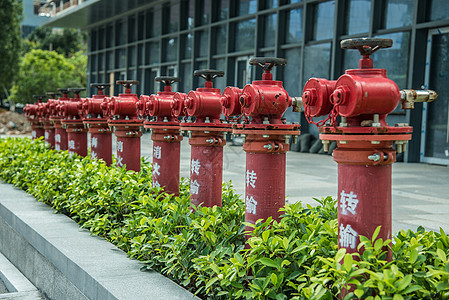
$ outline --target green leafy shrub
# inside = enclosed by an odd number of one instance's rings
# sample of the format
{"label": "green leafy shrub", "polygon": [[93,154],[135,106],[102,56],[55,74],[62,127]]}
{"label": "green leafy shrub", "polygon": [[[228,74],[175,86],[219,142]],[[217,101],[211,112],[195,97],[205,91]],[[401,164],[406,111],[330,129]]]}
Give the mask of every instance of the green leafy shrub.
{"label": "green leafy shrub", "polygon": [[[299,203],[287,205],[283,208],[283,215],[279,222],[270,220],[255,224],[248,240],[249,248],[245,250],[245,231],[244,203],[228,183],[223,185],[223,207],[194,207],[189,199],[188,180],[183,179],[179,198],[166,194],[160,189],[151,187],[151,164],[142,160],[142,170],[138,173],[77,156],[69,156],[67,152],[48,150],[42,141],[0,138],[0,178],[19,187],[77,221],[82,226],[114,243],[133,257],[146,263],[146,268],[155,269],[205,299],[336,299],[341,296],[346,299],[449,299],[449,240],[444,232],[427,232],[420,228],[416,231],[399,231],[391,242],[376,238],[376,231],[372,240],[362,237],[360,246],[365,248],[363,255],[345,253],[345,249],[337,250],[337,220],[336,201],[329,197],[320,200],[317,207],[304,207]],[[387,261],[386,247],[390,247],[393,257],[391,262]]]}

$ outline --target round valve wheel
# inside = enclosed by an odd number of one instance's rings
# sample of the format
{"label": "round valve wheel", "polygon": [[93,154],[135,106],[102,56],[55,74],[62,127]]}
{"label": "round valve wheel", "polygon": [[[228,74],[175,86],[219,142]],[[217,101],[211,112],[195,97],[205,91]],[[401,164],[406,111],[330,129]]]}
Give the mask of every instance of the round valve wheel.
{"label": "round valve wheel", "polygon": [[382,38],[359,38],[357,39],[348,39],[342,40],[340,44],[342,49],[355,49],[359,50],[360,54],[364,56],[369,56],[379,49],[392,47],[393,43],[392,39]]}
{"label": "round valve wheel", "polygon": [[57,90],[62,93],[62,94],[67,95],[69,91],[67,88],[58,88]]}
{"label": "round valve wheel", "polygon": [[74,94],[79,95],[81,92],[87,90],[84,88],[68,88],[67,90],[74,93]]}
{"label": "round valve wheel", "polygon": [[124,86],[127,90],[128,89],[135,85],[139,85],[140,83],[139,81],[135,80],[118,80],[117,79],[116,84]]}
{"label": "round valve wheel", "polygon": [[275,66],[283,66],[287,64],[287,60],[283,58],[265,57],[254,57],[250,58],[249,63],[251,65],[255,65],[260,67],[266,71],[271,71],[271,69]]}
{"label": "round valve wheel", "polygon": [[182,80],[178,77],[166,76],[160,76],[155,78],[155,81],[164,83],[164,85],[169,86],[170,86],[176,82],[180,82]]}
{"label": "round valve wheel", "polygon": [[[50,99],[56,99],[57,96],[61,96],[62,95],[61,93],[51,92],[47,92],[46,95],[49,96]],[[37,96],[39,97],[43,97],[41,98],[39,99],[41,99],[45,96]],[[35,96],[34,94],[33,97]]]}
{"label": "round valve wheel", "polygon": [[195,70],[194,72],[194,76],[203,78],[207,81],[210,81],[218,77],[223,77],[225,72],[216,70],[208,69],[204,69],[206,70]]}
{"label": "round valve wheel", "polygon": [[[46,96],[42,95],[32,95],[32,97],[38,100],[41,100]],[[48,92],[47,95],[50,95]]]}
{"label": "round valve wheel", "polygon": [[108,87],[112,86],[111,85],[110,83],[92,83],[91,82],[90,87],[93,87],[97,89],[98,91],[102,91]]}

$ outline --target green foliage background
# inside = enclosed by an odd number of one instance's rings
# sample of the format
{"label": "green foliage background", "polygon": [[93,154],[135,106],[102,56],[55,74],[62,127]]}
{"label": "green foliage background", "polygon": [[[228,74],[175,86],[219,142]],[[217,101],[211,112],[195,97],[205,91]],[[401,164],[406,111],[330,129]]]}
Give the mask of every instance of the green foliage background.
{"label": "green foliage background", "polygon": [[9,90],[13,84],[18,71],[22,43],[20,23],[22,19],[22,0],[0,0],[0,91],[3,95],[3,89]]}
{"label": "green foliage background", "polygon": [[[280,222],[269,220],[253,225],[253,231],[248,233],[248,249],[244,248],[245,240],[244,203],[228,183],[223,185],[223,207],[195,207],[190,203],[187,180],[183,180],[179,198],[166,194],[160,189],[151,187],[151,165],[144,161],[140,172],[128,171],[98,161],[48,149],[42,140],[0,139],[0,178],[25,190],[35,197],[71,217],[83,227],[117,245],[131,256],[145,262],[148,268],[158,271],[205,299],[339,299],[435,299],[449,299],[449,237],[443,232],[426,232],[422,227],[415,231],[400,231],[391,240],[376,239],[379,227],[371,240],[361,236],[360,247],[364,247],[363,255],[345,253],[344,249],[338,250],[337,239],[338,235],[336,201],[329,197],[318,201],[320,205],[303,207],[301,203],[285,205]],[[392,252],[393,260],[387,262],[387,248]]]}
{"label": "green foliage background", "polygon": [[84,71],[87,64],[87,57],[80,52],[75,53],[71,58],[65,58],[64,56],[53,51],[47,51],[38,49],[34,49],[25,54],[20,63],[20,70],[16,82],[11,91],[10,99],[19,103],[29,103],[33,102],[32,94],[44,94],[50,91],[56,91],[57,88],[66,87],[85,87],[88,83]]}

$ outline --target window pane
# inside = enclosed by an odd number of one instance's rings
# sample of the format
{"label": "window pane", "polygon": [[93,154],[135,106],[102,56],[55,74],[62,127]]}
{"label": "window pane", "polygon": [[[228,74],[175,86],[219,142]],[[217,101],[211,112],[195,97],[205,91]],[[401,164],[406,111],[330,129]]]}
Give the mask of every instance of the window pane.
{"label": "window pane", "polygon": [[98,60],[99,71],[104,71],[104,65],[105,67],[104,60],[104,53],[100,53],[98,59]]}
{"label": "window pane", "polygon": [[276,23],[277,18],[277,14],[270,14],[272,15],[265,16],[264,19],[264,47],[270,47],[274,46],[275,42],[276,31],[277,21]]}
{"label": "window pane", "polygon": [[116,59],[115,57],[116,63],[116,68],[125,68],[126,66],[126,53],[125,49],[120,49],[116,50]]}
{"label": "window pane", "polygon": [[90,64],[90,70],[93,72],[97,70],[97,56],[95,55],[91,55],[89,56]]}
{"label": "window pane", "polygon": [[294,9],[296,10],[291,10],[287,15],[287,26],[286,43],[297,43],[301,42],[303,37],[302,26],[302,9]]}
{"label": "window pane", "polygon": [[255,29],[256,22],[254,18],[249,20],[243,21],[236,24],[236,30],[235,34],[236,40],[235,50],[238,51],[249,50],[254,49]]}
{"label": "window pane", "polygon": [[313,36],[314,40],[319,40],[332,38],[333,34],[334,19],[335,1],[330,1],[328,2],[320,3],[316,5],[314,13],[314,32]]}
{"label": "window pane", "polygon": [[350,0],[349,5],[349,11],[346,15],[347,33],[350,34],[364,33],[369,31],[371,4],[371,0]]}
{"label": "window pane", "polygon": [[214,87],[221,89],[222,91],[225,89],[226,85],[226,70],[225,63],[225,59],[218,59],[215,61],[215,65],[214,69],[218,70],[223,71],[225,72],[225,75],[222,77],[217,77],[214,81]]}
{"label": "window pane", "polygon": [[159,5],[155,8],[150,21],[150,23],[152,19],[152,24],[150,30],[150,36],[153,37],[160,36],[161,34],[161,24],[162,14],[162,10],[160,5]]}
{"label": "window pane", "polygon": [[170,38],[165,40],[165,52],[166,56],[165,57],[165,61],[175,61],[177,58],[177,39],[175,38]]}
{"label": "window pane", "polygon": [[103,50],[105,45],[104,44],[105,32],[104,28],[100,28],[98,37],[99,47],[100,51],[102,48]]}
{"label": "window pane", "polygon": [[411,25],[412,21],[412,17],[414,4],[414,0],[387,0],[385,17],[385,28],[393,28],[398,27],[407,26]]}
{"label": "window pane", "polygon": [[201,31],[198,33],[199,43],[199,57],[203,57],[207,56],[209,52],[208,41],[208,31]]}
{"label": "window pane", "polygon": [[[107,37],[113,37],[113,29],[112,25],[107,26],[107,30],[106,28],[107,34],[106,32]],[[113,38],[107,38],[106,41],[106,46],[107,48],[112,47],[113,42]]]}
{"label": "window pane", "polygon": [[186,93],[191,90],[192,80],[193,74],[192,65],[191,63],[187,63],[182,65],[182,81],[180,85],[179,86],[179,90],[182,91]]}
{"label": "window pane", "polygon": [[96,46],[97,40],[97,31],[95,30],[91,30],[90,39],[90,50],[93,51],[97,50]]}
{"label": "window pane", "polygon": [[410,32],[400,32],[386,35],[376,36],[382,38],[389,38],[393,40],[393,45],[391,48],[383,49],[379,50],[373,55],[374,67],[387,69],[387,75],[391,80],[395,81],[399,88],[403,89],[407,87],[407,70],[409,54],[410,42]]}
{"label": "window pane", "polygon": [[218,20],[224,20],[228,18],[228,12],[229,0],[217,0],[220,2],[218,6],[219,10],[218,15]]}
{"label": "window pane", "polygon": [[191,58],[192,56],[192,43],[193,37],[192,39],[192,34],[188,33],[190,34],[185,35],[183,39],[184,39],[183,46],[183,57],[184,59]]}
{"label": "window pane", "polygon": [[240,0],[242,1],[238,1],[238,14],[239,16],[249,14],[255,13],[257,10],[257,0]]}
{"label": "window pane", "polygon": [[306,46],[304,50],[304,72],[303,85],[312,77],[329,78],[330,60],[331,43],[326,43],[325,44],[321,44]]}
{"label": "window pane", "polygon": [[143,59],[144,55],[143,52],[143,44],[139,44],[141,45],[138,45],[138,59],[137,61],[138,65],[143,65],[144,63]]}
{"label": "window pane", "polygon": [[215,54],[223,54],[227,52],[227,45],[226,40],[227,42],[226,26],[219,26],[214,28],[215,35],[214,33],[213,37],[215,40],[215,47],[216,49]]}
{"label": "window pane", "polygon": [[121,45],[125,43],[126,39],[125,25],[124,22],[118,22],[116,25],[116,45]]}
{"label": "window pane", "polygon": [[433,0],[429,2],[431,2],[430,15],[430,20],[432,21],[446,19],[448,18],[449,6],[449,1],[447,0]]}
{"label": "window pane", "polygon": [[170,23],[169,30],[170,32],[174,32],[178,30],[179,18],[179,11],[180,7],[179,2],[175,4],[176,1],[172,0],[170,6]]}
{"label": "window pane", "polygon": [[200,25],[202,25],[209,24],[210,18],[210,0],[201,0],[196,3],[199,3],[200,7],[201,14],[200,15]]}
{"label": "window pane", "polygon": [[194,4],[195,0],[190,0],[189,5],[188,13],[187,24],[188,22],[187,27],[188,29],[192,29],[194,26]]}
{"label": "window pane", "polygon": [[[284,87],[291,97],[297,96],[301,94],[301,86],[298,84],[300,79],[301,61],[301,48],[293,48],[295,49],[284,50],[284,56],[287,60],[287,65],[283,67],[283,81]],[[299,118],[298,113],[294,113],[291,107],[289,107],[284,115],[288,122],[298,122]]]}
{"label": "window pane", "polygon": [[143,40],[144,38],[144,31],[145,27],[144,23],[145,17],[143,13],[140,13],[138,17],[138,29],[137,27],[138,33],[138,40]]}
{"label": "window pane", "polygon": [[107,59],[106,57],[107,61],[107,69],[110,70],[114,68],[114,64],[113,53],[114,52],[110,51],[106,53]]}
{"label": "window pane", "polygon": [[130,66],[132,67],[136,65],[136,48],[134,47],[129,47],[128,50],[128,66]]}
{"label": "window pane", "polygon": [[278,0],[265,0],[265,4],[264,7],[265,9],[274,8],[278,6]]}
{"label": "window pane", "polygon": [[133,42],[135,41],[137,36],[136,23],[136,18],[134,17],[130,17],[128,20],[128,42]]}
{"label": "window pane", "polygon": [[160,51],[160,49],[159,42],[152,42],[151,44],[150,42],[149,52],[150,50],[149,57],[149,62],[150,64],[154,64],[159,63]]}

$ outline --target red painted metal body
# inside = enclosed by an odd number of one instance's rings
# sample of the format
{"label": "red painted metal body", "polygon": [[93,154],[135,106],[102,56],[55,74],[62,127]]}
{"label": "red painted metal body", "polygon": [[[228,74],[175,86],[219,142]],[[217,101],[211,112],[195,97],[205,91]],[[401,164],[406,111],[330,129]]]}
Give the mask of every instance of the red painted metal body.
{"label": "red painted metal body", "polygon": [[47,144],[51,149],[55,149],[55,139],[54,141],[55,130],[53,125],[50,121],[50,104],[51,103],[47,102],[46,103],[42,103],[38,106],[39,114],[39,120],[42,125],[43,125],[44,133],[44,139]]}
{"label": "red painted metal body", "polygon": [[140,169],[141,150],[140,139],[142,135],[141,128],[143,124],[143,120],[139,119],[137,113],[137,103],[139,100],[136,94],[131,94],[131,86],[140,83],[137,81],[117,81],[116,83],[125,86],[125,93],[121,94],[117,97],[107,98],[104,99],[102,105],[103,115],[108,117],[108,126],[114,128],[117,139],[116,149],[117,151],[117,166],[122,167],[125,165],[127,170],[133,170],[139,173]]}
{"label": "red painted metal body", "polygon": [[[386,77],[386,69],[373,69],[373,60],[368,56],[380,48],[392,46],[391,40],[383,39],[354,39],[342,41],[342,48],[358,49],[363,56],[359,63],[359,69],[349,70],[336,81],[328,84],[322,97],[316,97],[316,81],[323,83],[330,83],[324,79],[311,78],[305,86],[303,97],[306,115],[313,116],[319,116],[328,114],[333,126],[325,126],[320,128],[320,138],[326,146],[331,141],[337,141],[337,148],[333,153],[333,158],[338,164],[338,210],[339,248],[346,248],[348,252],[357,252],[360,234],[370,238],[378,226],[382,226],[379,236],[385,240],[391,238],[392,223],[391,216],[391,175],[392,165],[396,159],[396,152],[393,148],[393,142],[400,146],[411,139],[412,128],[408,126],[388,126],[385,120],[386,116],[395,109],[400,100],[401,95],[396,84]],[[338,127],[336,121],[338,116],[342,117],[341,122]],[[391,259],[391,252],[387,258]]]}
{"label": "red painted metal body", "polygon": [[[190,188],[191,199],[193,204],[211,207],[215,205],[221,206],[222,202],[222,180],[223,158],[223,147],[227,141],[223,138],[223,133],[231,131],[230,124],[223,124],[220,119],[222,112],[221,99],[222,97],[220,89],[213,88],[213,79],[219,76],[223,76],[224,72],[213,70],[197,70],[194,75],[206,79],[205,87],[189,92],[184,102],[186,112],[187,116],[194,117],[195,121],[192,123],[185,122],[181,123],[181,130],[189,132],[189,143],[191,147],[190,173],[191,177]],[[178,105],[181,103],[183,96],[176,94],[174,101],[179,101]]]}
{"label": "red painted metal body", "polygon": [[46,94],[51,98],[47,101],[50,103],[50,115],[49,120],[53,125],[55,129],[54,141],[55,145],[55,150],[60,151],[64,151],[68,149],[68,144],[67,132],[63,126],[61,122],[62,115],[59,108],[61,102],[65,101],[69,101],[67,94],[63,94],[58,100],[56,97],[61,94],[57,93],[50,92]]}
{"label": "red painted metal body", "polygon": [[83,89],[69,89],[67,90],[60,90],[63,94],[67,94],[69,90],[71,90],[75,93],[74,98],[71,98],[67,101],[62,101],[60,104],[60,112],[63,118],[61,120],[62,125],[66,128],[67,135],[67,139],[68,151],[71,155],[75,153],[81,156],[86,156],[88,152],[87,149],[87,130],[83,123],[82,116],[79,114],[78,107],[81,102],[81,97],[80,99],[79,94]]}
{"label": "red painted metal body", "polygon": [[98,88],[98,94],[91,97],[93,98],[86,98],[82,100],[81,104],[78,108],[80,113],[83,117],[83,122],[88,129],[90,134],[91,156],[92,159],[103,159],[108,165],[112,165],[112,132],[109,127],[107,117],[103,116],[102,104],[106,97],[103,92],[104,89],[111,84],[99,83],[94,83],[90,86]]}
{"label": "red painted metal body", "polygon": [[[271,217],[275,220],[279,220],[280,213],[279,209],[285,205],[285,188],[286,154],[289,148],[290,136],[300,135],[299,124],[287,124],[282,116],[293,101],[283,87],[282,82],[273,80],[271,70],[274,65],[286,65],[286,60],[275,58],[252,58],[249,64],[261,66],[265,71],[262,80],[255,81],[251,84],[246,85],[242,91],[227,89],[224,96],[227,97],[222,102],[225,107],[225,115],[234,114],[232,103],[240,102],[241,111],[247,122],[243,124],[235,124],[233,133],[244,137],[243,149],[246,153],[245,221],[254,224],[257,220]],[[252,230],[247,225],[246,230]],[[252,120],[248,122],[250,116]]]}
{"label": "red painted metal body", "polygon": [[[184,137],[180,134],[179,119],[173,116],[172,111],[172,104],[175,93],[171,91],[171,84],[180,80],[179,78],[163,76],[155,78],[156,81],[160,81],[165,84],[164,91],[159,92],[150,96],[142,95],[137,105],[140,115],[153,117],[153,120],[144,122],[144,127],[149,129],[153,132],[151,136],[153,143],[153,171],[152,178],[153,187],[163,187],[166,192],[170,194],[179,195],[180,151],[180,143]],[[178,93],[184,95],[186,94]]]}
{"label": "red painted metal body", "polygon": [[24,109],[24,113],[28,121],[30,122],[32,131],[32,139],[36,139],[42,137],[44,137],[44,132],[43,125],[40,123],[39,118],[39,113],[38,108],[42,100],[43,96],[39,96],[35,95],[34,97],[39,101],[34,104],[29,104],[25,105]]}

